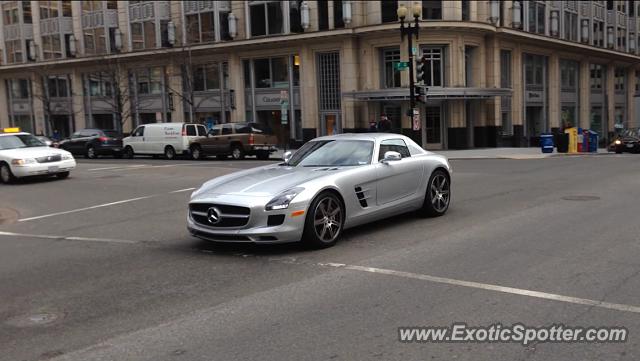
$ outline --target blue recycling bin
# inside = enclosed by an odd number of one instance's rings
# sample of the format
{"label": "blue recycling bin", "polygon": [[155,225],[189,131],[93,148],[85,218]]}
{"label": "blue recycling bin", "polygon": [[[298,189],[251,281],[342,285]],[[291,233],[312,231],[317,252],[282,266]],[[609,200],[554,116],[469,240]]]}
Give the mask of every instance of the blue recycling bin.
{"label": "blue recycling bin", "polygon": [[592,130],[589,130],[589,152],[592,152],[597,153],[598,149],[598,145],[599,137],[598,133]]}
{"label": "blue recycling bin", "polygon": [[540,135],[540,141],[541,149],[542,153],[553,153],[554,147],[554,135],[550,133],[544,133]]}

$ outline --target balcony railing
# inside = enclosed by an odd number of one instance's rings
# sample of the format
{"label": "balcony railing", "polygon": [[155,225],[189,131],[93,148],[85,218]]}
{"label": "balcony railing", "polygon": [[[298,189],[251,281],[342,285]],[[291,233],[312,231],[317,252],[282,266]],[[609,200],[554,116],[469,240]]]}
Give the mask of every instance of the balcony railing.
{"label": "balcony railing", "polygon": [[23,39],[33,39],[33,28],[32,24],[13,24],[11,25],[4,26],[4,37],[5,41],[9,41]]}
{"label": "balcony railing", "polygon": [[85,29],[89,29],[106,26],[109,27],[118,27],[117,10],[113,9],[109,9],[107,10],[100,10],[87,13],[82,15],[82,27]]}
{"label": "balcony railing", "polygon": [[627,15],[623,12],[616,11],[616,15],[617,25],[620,27],[626,27],[627,25]]}
{"label": "balcony railing", "polygon": [[592,4],[593,16],[596,20],[603,21],[605,20],[605,8],[603,5],[594,3]]}
{"label": "balcony railing", "polygon": [[156,18],[156,13],[154,5],[157,3],[158,7],[158,11],[157,18],[165,20],[170,18],[170,1],[160,1],[156,2],[150,1],[146,1],[148,2],[143,2],[129,5],[129,13],[130,21],[150,20]]}
{"label": "balcony railing", "polygon": [[57,17],[55,18],[45,19],[40,21],[40,29],[41,35],[50,35],[62,33],[67,34],[73,33],[73,25],[71,17]]}
{"label": "balcony railing", "polygon": [[580,13],[582,17],[586,17],[586,18],[590,17],[591,13],[591,5],[587,2],[581,2],[580,5]]}

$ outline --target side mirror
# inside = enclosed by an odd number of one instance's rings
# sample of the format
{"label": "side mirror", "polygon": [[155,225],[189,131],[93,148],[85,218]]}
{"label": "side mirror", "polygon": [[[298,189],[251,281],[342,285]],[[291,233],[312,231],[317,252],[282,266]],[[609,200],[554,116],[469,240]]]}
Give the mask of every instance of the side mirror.
{"label": "side mirror", "polygon": [[293,154],[291,151],[288,151],[284,153],[282,159],[284,160],[285,164],[288,164]]}
{"label": "side mirror", "polygon": [[384,153],[384,157],[382,161],[384,163],[395,161],[398,161],[402,159],[402,157],[400,153],[393,151],[388,151]]}

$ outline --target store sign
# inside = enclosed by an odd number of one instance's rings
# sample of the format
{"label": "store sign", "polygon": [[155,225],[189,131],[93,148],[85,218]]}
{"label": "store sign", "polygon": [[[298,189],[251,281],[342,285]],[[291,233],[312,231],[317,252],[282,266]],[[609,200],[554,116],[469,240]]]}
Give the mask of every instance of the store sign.
{"label": "store sign", "polygon": [[417,109],[413,109],[412,122],[412,127],[414,131],[420,130],[420,117],[419,110]]}
{"label": "store sign", "polygon": [[544,92],[540,91],[526,91],[526,101],[529,102],[543,102],[544,96]]}

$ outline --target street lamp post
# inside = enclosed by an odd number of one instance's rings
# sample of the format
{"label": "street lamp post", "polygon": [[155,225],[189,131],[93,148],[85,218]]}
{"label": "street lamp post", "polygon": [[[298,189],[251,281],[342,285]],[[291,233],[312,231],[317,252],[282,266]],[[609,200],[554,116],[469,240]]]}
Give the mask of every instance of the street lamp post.
{"label": "street lamp post", "polygon": [[414,110],[416,106],[415,95],[415,82],[414,65],[413,42],[414,34],[417,41],[419,34],[419,19],[421,12],[421,4],[416,2],[412,8],[412,14],[414,18],[413,26],[409,21],[406,27],[405,22],[408,10],[403,3],[397,10],[397,15],[401,23],[400,31],[401,29],[401,40],[404,40],[404,36],[408,36],[408,59],[409,79],[410,101],[410,109],[409,113],[410,121],[412,125]]}

